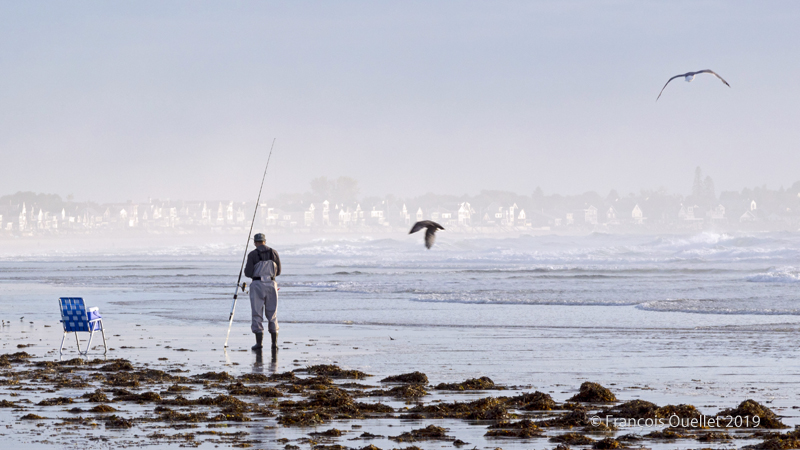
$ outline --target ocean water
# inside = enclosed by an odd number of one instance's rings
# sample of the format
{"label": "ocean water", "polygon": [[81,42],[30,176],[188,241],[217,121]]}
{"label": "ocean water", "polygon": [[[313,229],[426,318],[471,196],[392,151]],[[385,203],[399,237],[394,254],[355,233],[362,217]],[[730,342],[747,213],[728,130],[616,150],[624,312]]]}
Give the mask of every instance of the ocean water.
{"label": "ocean water", "polygon": [[[800,235],[788,233],[741,235],[705,233],[685,236],[625,236],[613,235],[517,237],[513,238],[443,237],[431,251],[424,250],[416,236],[396,238],[309,239],[300,243],[272,244],[280,252],[284,269],[280,278],[282,321],[309,323],[475,327],[600,326],[635,327],[646,325],[665,327],[748,325],[769,327],[795,323],[800,313]],[[146,314],[186,321],[217,321],[226,317],[241,259],[241,244],[205,243],[198,245],[167,245],[120,249],[102,248],[0,253],[0,285],[7,290],[2,308],[11,311],[20,305],[54,300],[52,296],[97,294],[97,301],[124,307],[125,314]],[[546,314],[547,306],[564,306],[556,316]],[[474,311],[483,311],[479,318],[471,316]],[[581,311],[592,309],[591,318]]]}
{"label": "ocean water", "polygon": [[[471,328],[634,328],[685,329],[716,327],[768,330],[794,329],[800,322],[800,234],[774,233],[740,235],[707,233],[675,236],[630,236],[608,235],[490,238],[442,235],[434,248],[428,252],[414,235],[395,238],[312,238],[299,242],[273,243],[282,260],[280,320],[288,323]],[[217,323],[227,318],[242,255],[242,244],[206,242],[198,245],[144,245],[140,247],[45,250],[30,252],[0,252],[0,288],[3,295],[0,313],[12,316],[24,308],[30,316],[49,315],[54,297],[70,295],[88,297],[116,316],[144,315],[191,323]],[[243,296],[236,323],[249,321],[247,298]]]}

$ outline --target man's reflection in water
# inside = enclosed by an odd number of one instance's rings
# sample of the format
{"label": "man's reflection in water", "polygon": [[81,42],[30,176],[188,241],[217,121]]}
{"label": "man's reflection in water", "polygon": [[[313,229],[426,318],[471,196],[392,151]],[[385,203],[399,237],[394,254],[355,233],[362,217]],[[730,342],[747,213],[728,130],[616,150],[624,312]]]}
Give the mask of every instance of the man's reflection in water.
{"label": "man's reflection in water", "polygon": [[255,357],[255,361],[253,365],[253,373],[263,373],[263,354],[261,350],[257,350],[255,353],[256,359]]}
{"label": "man's reflection in water", "polygon": [[275,373],[277,372],[278,366],[278,354],[277,349],[273,349],[271,352],[270,372],[274,374]]}
{"label": "man's reflection in water", "polygon": [[[260,350],[256,352],[256,357],[255,361],[253,365],[253,373],[263,373],[264,369],[263,352]],[[271,351],[271,358],[269,366],[269,372],[274,374],[277,370],[278,364],[278,355],[277,351]]]}

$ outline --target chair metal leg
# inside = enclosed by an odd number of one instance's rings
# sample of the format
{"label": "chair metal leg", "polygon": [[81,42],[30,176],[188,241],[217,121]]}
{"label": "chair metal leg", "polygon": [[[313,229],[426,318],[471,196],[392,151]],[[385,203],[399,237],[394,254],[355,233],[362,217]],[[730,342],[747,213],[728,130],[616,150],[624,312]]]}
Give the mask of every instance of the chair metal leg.
{"label": "chair metal leg", "polygon": [[94,330],[90,331],[90,335],[88,341],[86,351],[83,353],[88,356],[88,352],[90,348],[93,336]]}
{"label": "chair metal leg", "polygon": [[79,353],[79,354],[83,354],[82,353],[80,349],[80,344],[77,332],[74,332],[76,338],[76,342]]}
{"label": "chair metal leg", "polygon": [[64,354],[63,353],[63,347],[65,340],[67,334],[69,334],[65,331],[64,333],[63,331],[62,339],[59,350],[60,355]]}
{"label": "chair metal leg", "polygon": [[103,324],[102,325],[102,320],[100,320],[100,324],[101,332],[103,340],[104,350],[104,355],[107,354],[108,349],[107,346],[106,341]]}

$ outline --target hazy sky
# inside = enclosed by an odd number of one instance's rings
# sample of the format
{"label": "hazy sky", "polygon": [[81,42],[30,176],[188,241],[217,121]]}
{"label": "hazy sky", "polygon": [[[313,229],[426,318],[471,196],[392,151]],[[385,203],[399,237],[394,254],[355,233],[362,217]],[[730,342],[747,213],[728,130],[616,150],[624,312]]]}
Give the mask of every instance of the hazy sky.
{"label": "hazy sky", "polygon": [[[75,195],[76,200],[118,201],[160,198],[251,200],[255,196],[272,137],[278,138],[266,187],[267,193],[306,191],[313,177],[348,175],[359,180],[363,193],[409,196],[429,192],[460,194],[498,188],[529,194],[539,185],[547,193],[579,193],[587,190],[628,192],[661,187],[688,194],[696,165],[714,178],[718,191],[765,184],[773,188],[800,180],[800,1],[577,2],[427,1],[345,2],[193,1],[45,2],[4,0],[0,10],[0,195],[22,190]],[[710,67],[732,84],[730,89],[712,76],[699,76],[690,84],[675,79],[656,103],[657,94],[670,75]]]}

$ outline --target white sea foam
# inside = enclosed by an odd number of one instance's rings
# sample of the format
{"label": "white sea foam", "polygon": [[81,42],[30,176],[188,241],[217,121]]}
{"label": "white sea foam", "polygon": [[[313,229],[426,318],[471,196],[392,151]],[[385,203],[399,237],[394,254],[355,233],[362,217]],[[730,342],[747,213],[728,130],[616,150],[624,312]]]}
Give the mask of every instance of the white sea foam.
{"label": "white sea foam", "polygon": [[800,282],[800,269],[792,266],[786,266],[784,267],[770,269],[769,271],[751,276],[747,280],[751,282],[778,283],[795,283]]}
{"label": "white sea foam", "polygon": [[668,299],[670,300],[649,301],[637,305],[636,309],[659,312],[674,312],[704,314],[745,315],[800,315],[800,308],[787,305],[765,302],[761,303],[711,299]]}

